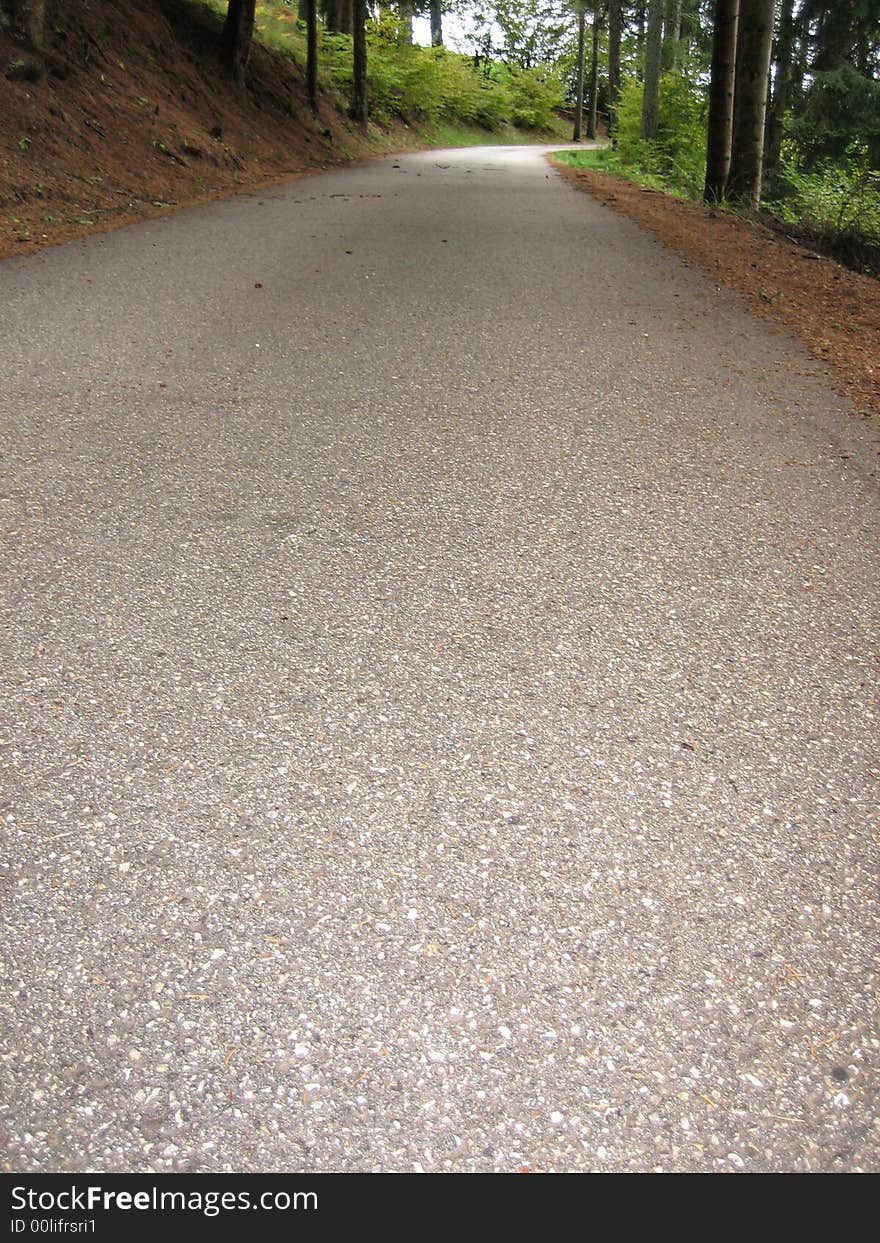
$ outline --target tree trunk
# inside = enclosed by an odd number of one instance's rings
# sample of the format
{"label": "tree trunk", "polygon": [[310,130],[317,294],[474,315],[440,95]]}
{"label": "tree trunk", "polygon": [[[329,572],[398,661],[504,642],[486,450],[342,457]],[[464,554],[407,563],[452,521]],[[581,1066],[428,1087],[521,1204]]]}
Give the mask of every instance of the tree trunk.
{"label": "tree trunk", "polygon": [[430,22],[431,40],[432,46],[443,46],[442,19],[442,0],[430,0]]}
{"label": "tree trunk", "polygon": [[716,0],[714,21],[708,120],[706,177],[704,189],[705,201],[718,201],[724,197],[730,167],[739,0]]}
{"label": "tree trunk", "polygon": [[634,20],[636,27],[636,49],[639,61],[642,66],[638,76],[643,80],[644,75],[643,70],[644,59],[643,55],[645,39],[647,4],[646,6],[646,0],[640,0],[635,6]]}
{"label": "tree trunk", "polygon": [[617,115],[617,108],[620,92],[620,61],[622,26],[622,9],[621,0],[609,0],[609,43],[608,66],[609,116],[609,127],[612,137],[616,131]]}
{"label": "tree trunk", "polygon": [[591,62],[589,89],[589,98],[590,102],[587,127],[587,135],[589,139],[595,140],[597,133],[598,60],[599,56],[599,38],[601,18],[598,0],[593,7]]}
{"label": "tree trunk", "polygon": [[682,0],[665,0],[664,8],[661,63],[663,72],[675,71],[678,66],[678,43],[680,36]]}
{"label": "tree trunk", "polygon": [[659,115],[659,90],[664,0],[649,0],[647,28],[641,125],[641,137],[646,140],[654,139],[657,134]]}
{"label": "tree trunk", "polygon": [[368,113],[367,90],[367,68],[366,23],[367,11],[366,0],[353,0],[352,6],[353,18],[352,32],[353,38],[353,72],[351,117],[366,129]]}
{"label": "tree trunk", "polygon": [[414,7],[413,0],[399,0],[398,9],[398,44],[405,46],[413,45],[413,19]]}
{"label": "tree trunk", "polygon": [[298,22],[308,23],[308,0],[298,0],[297,9],[297,18]]}
{"label": "tree trunk", "polygon": [[817,71],[837,70],[848,61],[853,42],[853,32],[854,4],[837,0],[837,3],[826,3],[821,6],[815,37],[816,49],[812,68]]}
{"label": "tree trunk", "polygon": [[354,0],[340,0],[339,7],[339,33],[353,35],[354,31],[355,18],[354,9]]}
{"label": "tree trunk", "polygon": [[307,63],[306,67],[307,85],[307,92],[311,111],[316,115],[318,110],[318,42],[317,19],[317,0],[304,0],[306,12],[307,38]]}
{"label": "tree trunk", "polygon": [[341,33],[344,20],[344,0],[323,0],[321,5],[326,32],[337,34]]}
{"label": "tree trunk", "polygon": [[222,47],[227,66],[235,80],[241,82],[244,78],[251,47],[255,17],[255,0],[229,0],[226,18],[222,35]]}
{"label": "tree trunk", "polygon": [[730,169],[728,178],[727,193],[745,206],[755,208],[759,205],[761,192],[764,128],[767,102],[769,70],[773,28],[774,0],[741,0],[737,46],[733,127]]}
{"label": "tree trunk", "polygon": [[0,11],[6,18],[6,24],[12,36],[35,49],[41,48],[43,44],[45,25],[45,0],[0,0]]}
{"label": "tree trunk", "polygon": [[792,78],[794,25],[793,18],[793,0],[782,0],[782,5],[776,47],[774,88],[765,127],[764,146],[764,178],[768,183],[775,178],[778,170],[783,133],[783,120],[789,101]]}
{"label": "tree trunk", "polygon": [[799,13],[795,20],[793,28],[793,38],[791,80],[789,88],[789,95],[792,100],[799,99],[802,95],[810,57],[810,46],[809,33],[805,28],[802,17]]}
{"label": "tree trunk", "polygon": [[575,121],[574,121],[573,142],[580,142],[582,138],[582,123],[584,96],[585,55],[585,29],[586,23],[585,0],[580,0],[578,11],[578,44],[576,78]]}

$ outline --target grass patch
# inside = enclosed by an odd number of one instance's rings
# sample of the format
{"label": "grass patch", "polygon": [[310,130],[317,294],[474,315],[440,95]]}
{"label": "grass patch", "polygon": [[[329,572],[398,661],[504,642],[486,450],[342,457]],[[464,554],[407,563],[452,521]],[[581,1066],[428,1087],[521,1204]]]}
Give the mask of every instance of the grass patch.
{"label": "grass patch", "polygon": [[554,154],[554,159],[569,166],[603,172],[646,188],[660,191],[676,197],[689,197],[675,191],[657,174],[643,171],[636,166],[623,162],[617,152],[611,146],[581,151],[561,151]]}

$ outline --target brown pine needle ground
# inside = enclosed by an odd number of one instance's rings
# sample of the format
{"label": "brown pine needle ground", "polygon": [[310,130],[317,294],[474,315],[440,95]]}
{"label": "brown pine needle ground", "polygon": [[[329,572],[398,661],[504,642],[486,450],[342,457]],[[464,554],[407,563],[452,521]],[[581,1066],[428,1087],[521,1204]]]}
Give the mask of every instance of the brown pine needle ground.
{"label": "brown pine needle ground", "polygon": [[576,186],[644,226],[685,259],[711,273],[719,283],[743,293],[753,313],[784,321],[815,356],[830,364],[834,377],[864,417],[880,412],[880,280],[861,275],[807,249],[756,220],[654,191],[603,172],[573,168],[554,161],[555,168]]}

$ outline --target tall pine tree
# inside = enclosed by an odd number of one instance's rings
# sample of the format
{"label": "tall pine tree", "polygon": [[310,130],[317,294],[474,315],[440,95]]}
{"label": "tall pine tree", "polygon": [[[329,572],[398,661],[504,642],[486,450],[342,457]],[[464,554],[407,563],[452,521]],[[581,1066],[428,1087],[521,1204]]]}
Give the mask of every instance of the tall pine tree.
{"label": "tall pine tree", "polygon": [[710,83],[706,170],[704,197],[708,202],[724,198],[730,166],[734,100],[737,36],[740,0],[716,0],[715,8]]}
{"label": "tall pine tree", "polygon": [[733,124],[730,168],[727,185],[727,194],[745,206],[756,208],[760,202],[762,178],[764,133],[774,16],[774,0],[740,0],[740,10],[737,45]]}

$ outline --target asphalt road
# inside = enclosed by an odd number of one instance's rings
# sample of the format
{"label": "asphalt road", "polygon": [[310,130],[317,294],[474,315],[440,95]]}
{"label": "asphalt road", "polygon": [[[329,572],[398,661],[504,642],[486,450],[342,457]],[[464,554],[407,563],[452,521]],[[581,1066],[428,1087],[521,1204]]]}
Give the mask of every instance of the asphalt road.
{"label": "asphalt road", "polygon": [[559,179],[535,149],[485,148],[390,159],[193,210],[0,265],[3,866],[2,1130],[6,1169],[35,1170],[877,1170],[876,844],[877,440],[801,348],[637,229]]}

